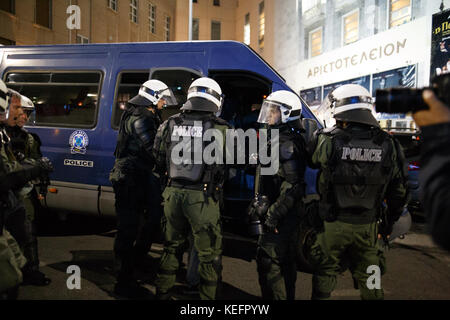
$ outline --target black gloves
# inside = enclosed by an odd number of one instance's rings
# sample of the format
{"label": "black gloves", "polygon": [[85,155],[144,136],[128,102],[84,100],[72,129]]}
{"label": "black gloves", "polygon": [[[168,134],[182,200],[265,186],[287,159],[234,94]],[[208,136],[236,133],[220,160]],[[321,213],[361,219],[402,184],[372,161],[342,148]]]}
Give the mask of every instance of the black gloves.
{"label": "black gloves", "polygon": [[254,198],[251,204],[251,207],[253,207],[256,215],[260,218],[266,217],[265,216],[269,207],[269,200],[267,196],[259,195],[258,196]]}
{"label": "black gloves", "polygon": [[278,224],[278,219],[276,218],[269,212],[266,217],[264,224],[265,227],[267,232],[272,233],[278,233],[276,229]]}
{"label": "black gloves", "polygon": [[278,223],[278,218],[273,215],[269,210],[270,204],[268,197],[261,195],[257,195],[250,204],[249,211],[250,220],[252,216],[260,220],[264,221],[264,228],[267,233],[277,233],[276,230]]}
{"label": "black gloves", "polygon": [[50,160],[46,157],[43,157],[36,161],[37,166],[46,174],[53,172],[54,168]]}

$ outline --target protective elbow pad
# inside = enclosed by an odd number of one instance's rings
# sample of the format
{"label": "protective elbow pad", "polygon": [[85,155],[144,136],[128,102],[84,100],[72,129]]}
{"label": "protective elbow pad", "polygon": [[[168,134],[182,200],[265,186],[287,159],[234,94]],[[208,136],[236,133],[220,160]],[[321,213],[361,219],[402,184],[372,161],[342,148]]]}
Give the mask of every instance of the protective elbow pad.
{"label": "protective elbow pad", "polygon": [[155,134],[155,127],[154,122],[150,119],[146,117],[144,118],[140,118],[133,123],[134,129],[139,138],[144,146],[144,147],[151,155],[152,151]]}

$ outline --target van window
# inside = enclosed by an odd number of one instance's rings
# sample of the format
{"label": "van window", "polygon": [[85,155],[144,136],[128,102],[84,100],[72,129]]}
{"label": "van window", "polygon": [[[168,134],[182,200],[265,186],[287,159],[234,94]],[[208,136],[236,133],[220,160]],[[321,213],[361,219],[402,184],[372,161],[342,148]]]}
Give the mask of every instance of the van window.
{"label": "van window", "polygon": [[127,102],[136,95],[138,94],[140,86],[149,79],[149,71],[129,71],[120,73],[117,82],[117,86],[113,112],[112,119],[112,129],[118,129],[121,117],[122,114]]}
{"label": "van window", "polygon": [[187,99],[187,92],[192,82],[202,76],[201,75],[192,70],[192,71],[180,69],[156,69],[151,73],[151,78],[159,80],[165,83],[173,92],[176,98],[179,105],[181,105],[185,103]]}
{"label": "van window", "polygon": [[36,111],[35,117],[33,125],[40,126],[65,127],[81,127],[90,128],[95,127],[98,102],[100,91],[102,75],[100,72],[47,72],[37,73],[11,72],[6,75],[6,82],[7,86],[30,98],[35,105]]}
{"label": "van window", "polygon": [[127,102],[136,95],[138,94],[140,86],[150,78],[162,81],[172,90],[177,100],[178,104],[177,106],[168,106],[162,113],[163,120],[167,119],[171,115],[179,112],[179,108],[187,99],[187,92],[190,85],[193,81],[202,75],[193,70],[177,68],[178,69],[171,68],[169,69],[153,69],[150,76],[149,71],[128,71],[120,73],[118,78],[117,87],[112,120],[112,129],[119,129],[120,119]]}

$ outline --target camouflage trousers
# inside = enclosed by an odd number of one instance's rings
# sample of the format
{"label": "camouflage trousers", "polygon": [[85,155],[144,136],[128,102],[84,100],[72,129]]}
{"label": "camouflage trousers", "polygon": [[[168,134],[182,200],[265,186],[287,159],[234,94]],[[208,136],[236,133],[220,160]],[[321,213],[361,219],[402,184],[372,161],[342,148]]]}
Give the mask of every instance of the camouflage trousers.
{"label": "camouflage trousers", "polygon": [[311,259],[316,271],[313,277],[313,288],[312,299],[326,299],[330,297],[332,292],[335,288],[337,275],[343,272],[348,267],[352,274],[354,280],[355,288],[359,288],[360,292],[361,298],[365,300],[380,300],[384,298],[383,288],[377,288],[372,285],[368,286],[368,280],[373,274],[373,268],[379,268],[380,272],[380,276],[385,273],[386,267],[385,260],[381,246],[377,238],[378,230],[377,223],[365,224],[351,224],[338,221],[333,222],[324,222],[324,232],[317,235],[317,240],[311,248]]}
{"label": "camouflage trousers", "polygon": [[19,285],[22,281],[22,274],[21,269],[26,265],[26,259],[23,255],[19,247],[19,246],[15,240],[5,228],[0,236],[0,294]]}
{"label": "camouflage trousers", "polygon": [[167,293],[174,285],[179,264],[177,257],[177,253],[179,249],[188,239],[190,230],[194,239],[194,246],[198,253],[199,263],[198,271],[200,279],[199,290],[201,299],[206,300],[212,300],[216,298],[216,291],[222,268],[220,258],[222,251],[222,235],[220,221],[220,214],[219,203],[211,197],[206,198],[202,191],[192,190],[173,187],[167,187],[163,193],[164,203],[164,212],[163,225],[165,238],[164,251],[161,260],[156,282],[157,291],[161,293]]}

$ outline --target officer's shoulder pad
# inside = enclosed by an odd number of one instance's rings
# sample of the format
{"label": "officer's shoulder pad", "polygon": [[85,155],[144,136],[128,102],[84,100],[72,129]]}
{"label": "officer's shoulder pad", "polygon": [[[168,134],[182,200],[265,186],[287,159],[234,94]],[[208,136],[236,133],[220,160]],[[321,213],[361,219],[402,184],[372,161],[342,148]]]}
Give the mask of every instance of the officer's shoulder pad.
{"label": "officer's shoulder pad", "polygon": [[292,158],[295,152],[295,145],[293,141],[292,140],[288,140],[281,143],[280,148],[280,156],[281,160],[288,160]]}

